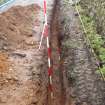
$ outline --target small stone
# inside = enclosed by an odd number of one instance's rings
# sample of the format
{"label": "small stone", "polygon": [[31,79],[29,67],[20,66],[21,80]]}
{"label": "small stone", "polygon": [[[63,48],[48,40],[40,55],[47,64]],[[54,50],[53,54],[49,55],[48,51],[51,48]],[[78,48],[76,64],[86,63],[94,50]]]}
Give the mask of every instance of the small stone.
{"label": "small stone", "polygon": [[8,49],[5,45],[3,48],[4,50],[8,50]]}
{"label": "small stone", "polygon": [[37,97],[36,99],[35,97],[34,100],[31,104],[33,105],[37,105],[38,101]]}
{"label": "small stone", "polygon": [[79,16],[79,14],[77,13],[75,13],[75,16]]}
{"label": "small stone", "polygon": [[34,38],[29,38],[26,40],[26,44],[29,45],[36,45]]}
{"label": "small stone", "polygon": [[13,69],[11,68],[9,68],[9,71],[13,71]]}
{"label": "small stone", "polygon": [[13,56],[18,56],[22,58],[26,57],[26,54],[21,53],[17,52],[16,53],[12,53]]}

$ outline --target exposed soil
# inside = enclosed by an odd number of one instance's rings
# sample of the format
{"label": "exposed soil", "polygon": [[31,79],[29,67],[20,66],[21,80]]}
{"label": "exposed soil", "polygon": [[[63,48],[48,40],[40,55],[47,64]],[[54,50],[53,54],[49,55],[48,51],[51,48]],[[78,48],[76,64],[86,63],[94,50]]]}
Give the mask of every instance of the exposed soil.
{"label": "exposed soil", "polygon": [[[105,87],[103,82],[100,77],[100,74],[97,73],[97,69],[95,57],[93,55],[91,51],[90,53],[90,49],[88,45],[85,40],[85,36],[78,17],[75,7],[73,7],[68,4],[63,4],[63,2],[61,2],[61,15],[60,17],[62,25],[62,33],[63,31],[64,35],[62,43],[63,52],[62,55],[64,59],[64,67],[67,71],[66,70],[67,77],[69,81],[69,87],[72,89],[68,91],[72,92],[71,93],[71,97],[73,98],[73,105],[105,105],[104,98],[104,91]],[[61,0],[63,1],[65,0]]]}
{"label": "exposed soil", "polygon": [[[48,70],[47,63],[48,63],[47,58],[47,48],[42,47],[42,48],[39,52],[38,48],[40,35],[41,34],[40,27],[42,27],[42,17],[40,17],[39,13],[42,12],[40,6],[36,5],[32,5],[23,7],[19,6],[14,7],[5,12],[0,15],[0,73],[0,105],[105,105],[103,101],[103,95],[101,88],[98,86],[103,84],[101,84],[100,77],[96,72],[97,67],[94,62],[94,58],[89,51],[89,49],[84,41],[83,33],[79,22],[78,17],[75,16],[75,12],[74,8],[69,5],[65,5],[63,0],[59,1],[55,0],[55,3],[53,9],[49,9],[50,14],[48,17],[50,28],[50,43],[52,51],[53,76],[53,88],[54,98],[50,97],[50,92],[48,88],[48,84],[49,82],[47,68]],[[58,51],[59,47],[61,49],[60,60],[59,59],[59,55]],[[43,43],[46,45],[46,42]]]}
{"label": "exposed soil", "polygon": [[5,53],[0,53],[0,72],[4,72],[9,69],[10,64],[8,60],[8,55]]}
{"label": "exposed soil", "polygon": [[[51,41],[52,55],[53,68],[54,72],[53,76],[54,96],[54,97],[49,104],[50,105],[105,105],[104,100],[104,84],[102,80],[101,79],[100,74],[99,74],[96,72],[98,68],[97,69],[95,57],[93,55],[88,45],[89,44],[85,42],[84,32],[83,34],[82,28],[80,24],[79,19],[76,14],[77,14],[74,8],[68,4],[64,4],[64,0],[60,0],[62,1],[56,1],[55,4],[52,17],[53,17],[51,23],[51,30],[50,28],[51,34],[51,38],[50,36]],[[61,56],[61,60],[59,62],[59,59],[58,48],[62,48]],[[102,87],[99,86],[101,85]]]}
{"label": "exposed soil", "polygon": [[1,14],[0,15],[0,39],[1,37],[4,41],[5,39],[5,43],[0,43],[3,44],[7,44],[12,46],[16,48],[20,47],[21,48],[23,43],[27,43],[28,45],[28,40],[27,42],[26,37],[29,37],[30,41],[32,39],[33,31],[32,31],[34,24],[38,25],[38,21],[36,18],[35,23],[33,23],[35,15],[35,13],[36,15],[39,9],[40,11],[40,7],[36,5],[37,6],[33,5],[32,6],[22,7],[21,6],[13,7],[6,12],[5,12]]}
{"label": "exposed soil", "polygon": [[[51,23],[51,39],[50,37],[51,41],[52,55],[53,68],[54,72],[53,73],[53,77],[54,93],[54,98],[51,105],[71,105],[71,101],[70,94],[69,95],[70,91],[69,89],[68,93],[66,93],[68,89],[68,83],[67,78],[65,73],[66,71],[64,69],[62,63],[63,65],[63,60],[60,53],[60,55],[59,54],[59,50],[61,49],[61,40],[63,37],[62,38],[61,27],[62,27],[60,23],[61,22],[60,19],[60,11],[61,13],[60,8],[60,1],[55,1],[55,5],[54,7],[53,14],[52,18],[53,16]],[[62,59],[59,60],[59,56],[60,56],[60,58]]]}
{"label": "exposed soil", "polygon": [[8,11],[1,14],[0,15],[0,105],[44,105],[44,97],[42,97],[43,93],[43,87],[41,83],[40,74],[41,74],[40,69],[41,71],[41,66],[43,63],[42,59],[43,55],[43,51],[38,51],[38,39],[40,27],[40,22],[38,18],[38,15],[41,10],[41,8],[37,5],[29,5],[31,6],[22,7],[20,6],[14,7],[8,10]]}
{"label": "exposed soil", "polygon": [[[0,86],[1,84],[0,93],[0,105],[70,105],[69,95],[66,95],[67,83],[66,77],[64,80],[65,75],[65,71],[61,68],[60,62],[58,58],[59,54],[58,53],[58,48],[61,47],[60,44],[59,40],[60,28],[58,13],[59,13],[59,5],[55,3],[54,12],[49,13],[49,18],[55,17],[53,18],[55,19],[48,19],[51,23],[51,35],[51,39],[52,57],[54,73],[53,76],[53,81],[54,91],[53,89],[54,94],[54,98],[52,100],[50,96],[50,92],[48,89],[48,84],[47,63],[47,58],[46,56],[47,54],[46,50],[40,51],[36,50],[38,49],[38,45],[39,37],[38,35],[40,30],[38,27],[40,27],[40,22],[38,18],[38,14],[41,9],[38,5],[34,5],[23,7],[20,6],[14,7],[10,9],[6,12],[0,14],[0,24],[1,22],[0,31],[0,40],[1,38],[0,48],[2,56],[1,59],[2,60],[1,67],[1,79]],[[40,59],[45,58],[42,60]],[[45,51],[45,53],[42,52]]]}

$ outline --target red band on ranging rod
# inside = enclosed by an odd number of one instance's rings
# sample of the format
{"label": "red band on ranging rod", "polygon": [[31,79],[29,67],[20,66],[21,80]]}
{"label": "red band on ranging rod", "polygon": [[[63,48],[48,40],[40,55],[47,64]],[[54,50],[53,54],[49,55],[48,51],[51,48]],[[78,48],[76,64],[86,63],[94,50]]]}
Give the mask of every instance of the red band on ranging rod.
{"label": "red band on ranging rod", "polygon": [[53,90],[52,85],[53,87],[52,82],[52,77],[53,71],[51,61],[51,50],[49,41],[50,41],[48,36],[49,32],[49,28],[47,22],[47,13],[46,15],[47,9],[47,4],[46,0],[44,0],[44,12],[45,18],[45,22],[42,34],[40,43],[39,48],[40,49],[42,43],[43,37],[46,37],[47,43],[47,48],[48,52],[47,50],[48,56],[48,75],[49,81],[48,88],[51,94],[51,97],[53,97]]}
{"label": "red band on ranging rod", "polygon": [[53,72],[52,68],[49,68],[48,70],[48,74],[50,77],[53,73]]}
{"label": "red band on ranging rod", "polygon": [[51,58],[51,48],[48,48],[48,58]]}
{"label": "red band on ranging rod", "polygon": [[44,0],[44,16],[46,13],[46,0]]}

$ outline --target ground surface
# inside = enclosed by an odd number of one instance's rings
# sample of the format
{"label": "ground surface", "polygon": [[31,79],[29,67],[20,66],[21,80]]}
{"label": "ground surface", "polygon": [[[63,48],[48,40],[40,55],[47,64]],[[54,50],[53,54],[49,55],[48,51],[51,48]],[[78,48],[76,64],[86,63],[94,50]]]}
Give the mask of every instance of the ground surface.
{"label": "ground surface", "polygon": [[[29,0],[23,0],[20,7],[20,0],[16,1],[13,5],[17,5],[19,6],[13,7],[0,15],[0,73],[0,105],[104,105],[103,100],[102,92],[98,87],[102,84],[98,84],[98,80],[97,75],[95,70],[96,68],[94,61],[94,58],[89,51],[86,44],[84,41],[83,33],[78,19],[75,15],[76,12],[73,6],[67,5],[65,6],[64,2],[60,1],[56,1],[54,6],[52,5],[54,1],[50,2],[48,8],[48,20],[50,32],[50,39],[52,51],[53,76],[52,75],[53,83],[53,91],[54,95],[52,99],[50,92],[48,88],[48,71],[47,73],[48,66],[47,55],[46,40],[44,40],[42,48],[40,51],[38,49],[39,41],[42,30],[43,24],[43,20],[42,11],[41,7],[35,4],[27,5],[29,2]],[[61,58],[59,61],[59,56],[58,49],[61,48],[61,52],[60,56]],[[23,4],[28,6],[23,7],[22,8]],[[40,0],[39,2],[43,3]]]}
{"label": "ground surface", "polygon": [[[74,7],[67,4],[63,5],[63,3],[61,3],[61,11],[62,11],[60,19],[62,20],[61,23],[63,24],[62,33],[64,32],[63,42],[62,43],[63,51],[66,51],[62,54],[64,57],[64,65],[67,75],[68,78],[70,83],[69,84],[71,88],[71,95],[75,100],[75,104],[78,105],[105,105],[104,100],[104,91],[102,88],[105,88],[100,78],[100,74],[99,74],[95,71],[97,71],[96,61],[95,57],[91,51],[90,46],[89,48],[87,41],[86,43],[86,38],[80,23],[79,16],[78,18],[77,12],[75,9],[75,5]],[[70,81],[71,79],[71,83]],[[100,86],[101,84],[101,87]]]}
{"label": "ground surface", "polygon": [[12,0],[12,2],[1,8],[0,9],[0,13],[4,11],[6,11],[10,8],[14,6],[21,5],[21,6],[25,6],[33,4],[35,4],[35,3],[41,6],[43,5],[43,0]]}
{"label": "ground surface", "polygon": [[44,64],[43,63],[41,60],[43,55],[42,52],[37,50],[38,48],[38,38],[40,31],[40,22],[38,19],[39,15],[38,15],[41,10],[41,8],[37,5],[29,5],[31,6],[23,7],[18,6],[10,9],[8,11],[1,14],[0,15],[0,43],[1,41],[0,46],[0,105],[42,105],[43,103],[41,96],[43,92],[41,91],[43,88],[41,90],[40,74],[40,69],[41,71],[40,65]]}

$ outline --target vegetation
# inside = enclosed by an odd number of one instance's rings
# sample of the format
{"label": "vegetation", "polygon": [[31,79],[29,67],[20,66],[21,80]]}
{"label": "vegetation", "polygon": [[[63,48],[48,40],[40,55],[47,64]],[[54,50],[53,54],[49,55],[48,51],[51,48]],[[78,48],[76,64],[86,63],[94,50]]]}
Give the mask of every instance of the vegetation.
{"label": "vegetation", "polygon": [[81,0],[81,2],[80,2],[82,7],[85,11],[86,14],[92,17],[95,21],[96,26],[97,30],[98,33],[102,35],[102,37],[104,37],[105,39],[105,0]]}
{"label": "vegetation", "polygon": [[4,3],[8,2],[10,0],[0,0],[0,5],[2,5]]}
{"label": "vegetation", "polygon": [[[84,0],[84,3],[82,0],[82,9],[80,5],[79,4],[78,8],[81,14],[83,22],[85,26],[86,30],[87,38],[90,40],[92,48],[93,48],[96,54],[96,55],[100,62],[105,63],[105,47],[104,43],[105,45],[105,40],[103,36],[101,36],[105,34],[101,34],[103,33],[98,31],[100,30],[102,30],[105,31],[103,26],[102,24],[104,24],[105,22],[103,23],[101,22],[105,20],[102,20],[101,19],[102,17],[101,16],[105,17],[104,15],[100,15],[101,13],[102,12],[100,9],[100,13],[99,11],[99,10],[96,9],[96,13],[97,12],[99,12],[99,14],[98,13],[96,17],[95,14],[96,16],[95,12],[91,12],[93,11],[90,12],[90,9],[91,7],[91,11],[96,5],[97,6],[97,3],[95,6],[95,3],[94,5],[95,1],[97,1],[96,3],[99,1],[95,0],[93,0],[93,1],[94,7],[92,7],[92,4],[88,1],[92,1],[91,0],[87,1],[87,0],[86,1]],[[104,76],[105,74],[105,67],[104,64],[102,68],[99,69],[103,72]],[[96,20],[98,19],[99,21],[97,22]],[[100,29],[100,25],[102,28]],[[92,10],[94,11],[94,9]],[[100,16],[100,19],[99,17]],[[98,30],[97,29],[98,27]]]}

